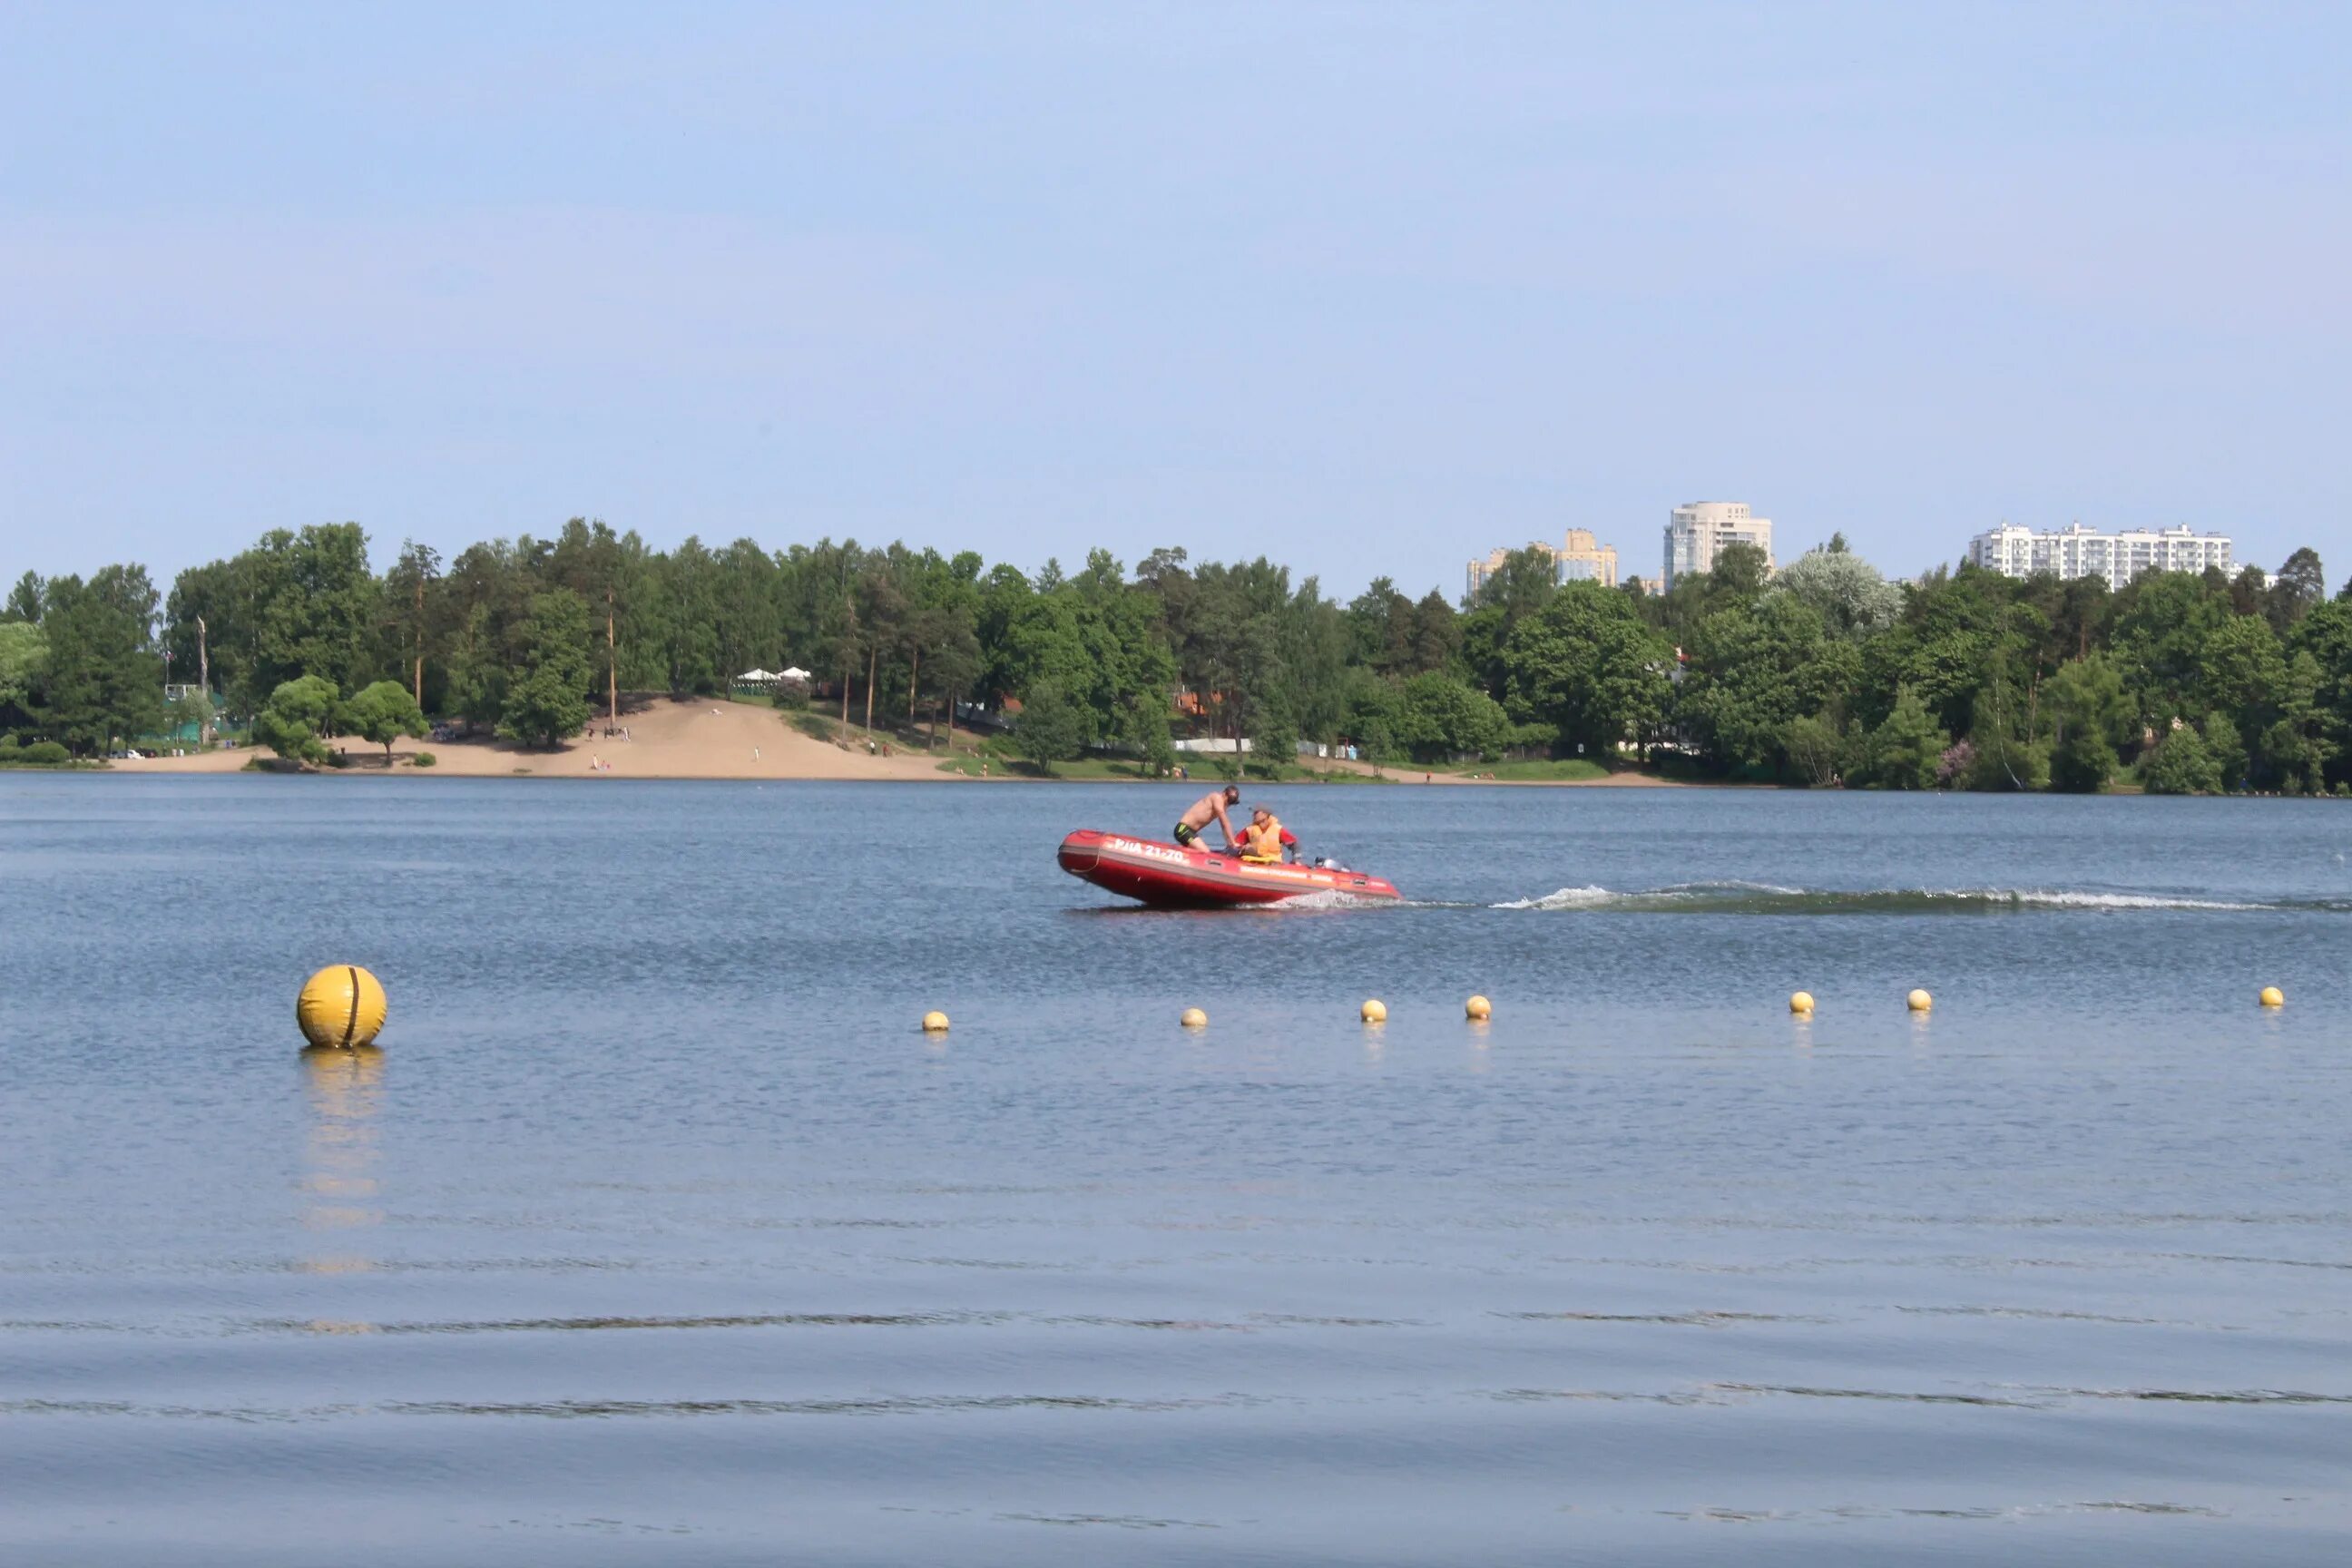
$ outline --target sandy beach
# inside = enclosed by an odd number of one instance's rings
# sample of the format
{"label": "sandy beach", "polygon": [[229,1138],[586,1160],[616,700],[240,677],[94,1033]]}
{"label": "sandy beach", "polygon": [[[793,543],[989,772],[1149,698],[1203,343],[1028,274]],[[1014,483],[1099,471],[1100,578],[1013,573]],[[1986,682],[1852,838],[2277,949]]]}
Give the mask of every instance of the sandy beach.
{"label": "sandy beach", "polygon": [[[394,766],[386,773],[381,748],[352,741],[339,742],[355,763],[339,777],[525,777],[598,779],[856,780],[948,783],[1045,782],[1006,772],[995,763],[983,782],[970,731],[943,734],[940,751],[910,750],[894,742],[892,755],[869,754],[860,742],[853,750],[807,736],[771,708],[726,701],[659,700],[623,715],[629,738],[594,736],[574,740],[555,750],[526,749],[503,741],[399,742],[394,748]],[[267,752],[241,749],[115,762],[113,772],[154,773],[234,773]],[[1387,776],[1408,784],[1512,784],[1523,787],[1603,787],[1671,784],[1652,775],[1626,772],[1591,781],[1486,781],[1406,767],[1387,768]],[[1316,763],[1318,771],[1372,774],[1370,764],[1338,761]],[[427,770],[407,765],[418,751],[431,752],[436,763]],[[941,770],[941,761],[962,760],[968,773]],[[1194,768],[1195,778],[1209,778],[1210,768]]]}
{"label": "sandy beach", "polygon": [[[392,775],[405,778],[511,776],[593,778],[776,780],[954,780],[957,774],[939,771],[950,737],[942,736],[942,752],[930,753],[897,747],[886,757],[814,739],[795,729],[773,708],[726,701],[659,700],[622,715],[629,738],[603,738],[604,720],[593,725],[597,732],[548,751],[490,739],[396,742]],[[118,772],[172,773],[236,773],[264,750],[236,750],[114,763]],[[349,752],[356,765],[342,771],[351,776],[385,776],[382,748],[347,740],[333,742]],[[422,750],[436,759],[430,769],[410,767],[407,761]],[[972,737],[961,731],[952,738],[960,752],[968,751]]]}

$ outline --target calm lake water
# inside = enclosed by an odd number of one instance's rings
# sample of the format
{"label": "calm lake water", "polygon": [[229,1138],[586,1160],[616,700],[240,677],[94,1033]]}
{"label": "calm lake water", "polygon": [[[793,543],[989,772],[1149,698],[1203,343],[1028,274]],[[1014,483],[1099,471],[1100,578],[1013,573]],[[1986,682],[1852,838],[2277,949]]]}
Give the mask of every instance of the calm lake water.
{"label": "calm lake water", "polygon": [[[1310,847],[1394,878],[1410,907],[1200,915],[1138,912],[1057,872],[1053,847],[1078,825],[1161,834],[1192,792],[1156,788],[0,777],[0,1558],[13,1564],[851,1563],[2342,1563],[2352,1552],[2352,810],[2326,803],[1958,798],[1693,791],[1290,787],[1265,792]],[[394,1003],[381,1053],[304,1058],[290,1016],[301,978],[331,961],[374,968]],[[1470,991],[1495,999],[1490,1026],[1462,1021]]]}

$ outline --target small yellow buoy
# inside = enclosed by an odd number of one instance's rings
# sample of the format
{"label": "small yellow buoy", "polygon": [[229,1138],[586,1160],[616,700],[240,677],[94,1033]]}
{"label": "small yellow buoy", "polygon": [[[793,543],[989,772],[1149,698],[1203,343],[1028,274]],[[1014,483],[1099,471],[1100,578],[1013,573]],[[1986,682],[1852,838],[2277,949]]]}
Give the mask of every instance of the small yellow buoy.
{"label": "small yellow buoy", "polygon": [[1788,1003],[1791,1014],[1810,1015],[1815,1008],[1815,998],[1808,992],[1800,990],[1792,994]]}
{"label": "small yellow buoy", "polygon": [[1465,1016],[1472,1021],[1486,1021],[1491,1017],[1492,1007],[1488,998],[1480,994],[1474,994],[1468,998],[1465,1004]]}
{"label": "small yellow buoy", "polygon": [[1910,1011],[1919,1013],[1928,1012],[1934,1004],[1929,992],[1923,989],[1914,989],[1907,995],[1907,1005]]}
{"label": "small yellow buoy", "polygon": [[924,1014],[921,1026],[923,1031],[927,1033],[946,1033],[950,1027],[949,1016],[942,1012],[934,1010]]}
{"label": "small yellow buoy", "polygon": [[1381,1024],[1386,1022],[1387,1011],[1384,1003],[1375,999],[1368,999],[1360,1005],[1360,1016],[1362,1021],[1369,1024]]}
{"label": "small yellow buoy", "polygon": [[1202,1009],[1196,1007],[1188,1007],[1182,1011],[1180,1021],[1181,1026],[1190,1029],[1204,1028],[1208,1022],[1207,1015]]}
{"label": "small yellow buoy", "polygon": [[2277,986],[2269,986],[2263,988],[2260,994],[2259,1002],[2262,1006],[2268,1008],[2283,1007],[2284,998],[2282,991]]}
{"label": "small yellow buoy", "polygon": [[297,1022],[301,1033],[314,1047],[346,1047],[367,1045],[383,1027],[389,1008],[386,994],[378,979],[365,969],[352,965],[336,965],[318,971],[306,981],[298,995]]}

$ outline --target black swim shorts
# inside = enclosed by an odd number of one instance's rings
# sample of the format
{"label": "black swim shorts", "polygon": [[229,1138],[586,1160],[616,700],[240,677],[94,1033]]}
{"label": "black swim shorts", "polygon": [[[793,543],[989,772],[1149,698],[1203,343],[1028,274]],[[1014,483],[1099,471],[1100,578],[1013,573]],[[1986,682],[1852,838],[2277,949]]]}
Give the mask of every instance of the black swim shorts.
{"label": "black swim shorts", "polygon": [[1173,830],[1172,838],[1181,847],[1191,848],[1199,837],[1200,830],[1180,821]]}

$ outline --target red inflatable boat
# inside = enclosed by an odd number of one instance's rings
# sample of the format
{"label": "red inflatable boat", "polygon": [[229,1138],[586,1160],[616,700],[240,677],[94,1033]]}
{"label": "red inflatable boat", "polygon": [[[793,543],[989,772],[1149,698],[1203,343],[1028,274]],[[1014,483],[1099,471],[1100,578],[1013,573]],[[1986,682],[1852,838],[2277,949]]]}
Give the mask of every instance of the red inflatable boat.
{"label": "red inflatable boat", "polygon": [[1357,899],[1389,900],[1402,897],[1388,880],[1334,866],[1290,865],[1246,861],[1234,853],[1195,848],[1091,830],[1071,832],[1060,846],[1057,858],[1062,869],[1108,890],[1154,906],[1206,907],[1271,903],[1318,893],[1336,893]]}

